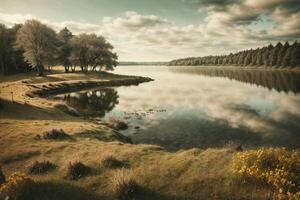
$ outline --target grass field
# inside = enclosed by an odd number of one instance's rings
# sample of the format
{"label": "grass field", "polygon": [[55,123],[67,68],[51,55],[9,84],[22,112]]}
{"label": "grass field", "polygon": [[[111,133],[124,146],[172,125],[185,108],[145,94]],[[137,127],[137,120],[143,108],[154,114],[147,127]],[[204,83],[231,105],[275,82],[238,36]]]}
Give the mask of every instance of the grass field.
{"label": "grass field", "polygon": [[[174,152],[169,152],[158,146],[138,144],[131,144],[122,139],[117,131],[104,124],[95,123],[81,117],[74,117],[63,112],[55,107],[58,102],[50,99],[36,97],[30,98],[25,93],[42,84],[53,84],[60,82],[91,80],[103,80],[110,81],[115,80],[134,79],[135,77],[123,76],[106,73],[73,73],[65,74],[57,70],[44,77],[37,77],[32,73],[23,74],[1,77],[0,88],[0,95],[2,107],[0,111],[0,165],[4,174],[8,177],[16,172],[24,173],[26,177],[34,181],[29,197],[25,195],[21,198],[34,199],[112,199],[120,198],[127,199],[257,199],[271,199],[273,191],[269,185],[259,184],[250,182],[245,185],[235,178],[232,168],[232,161],[238,152],[232,147],[216,149],[193,149]],[[55,169],[38,174],[31,174],[29,170],[36,161],[49,161],[55,165]],[[68,137],[44,139],[43,133],[55,129],[62,129]],[[103,160],[108,158],[117,164],[103,164]],[[69,178],[70,173],[76,173],[76,180]],[[79,165],[74,167],[74,163],[80,163]]]}

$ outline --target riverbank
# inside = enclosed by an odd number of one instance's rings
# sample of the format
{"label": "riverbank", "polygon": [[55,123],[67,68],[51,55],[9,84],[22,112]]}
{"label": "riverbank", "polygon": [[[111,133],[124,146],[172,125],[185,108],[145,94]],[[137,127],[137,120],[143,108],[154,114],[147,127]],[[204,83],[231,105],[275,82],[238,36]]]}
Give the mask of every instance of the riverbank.
{"label": "riverbank", "polygon": [[[119,173],[118,169],[124,168],[125,172],[131,176],[139,187],[135,188],[135,199],[238,199],[245,198],[264,199],[268,195],[266,188],[240,187],[235,183],[231,166],[233,159],[242,148],[231,147],[200,149],[196,148],[174,152],[169,152],[160,146],[139,144],[132,144],[113,129],[103,123],[96,123],[84,118],[70,115],[57,108],[58,101],[47,98],[43,98],[39,96],[47,95],[53,91],[61,92],[74,91],[77,86],[88,87],[85,83],[108,83],[118,84],[141,79],[133,76],[123,76],[106,73],[73,73],[67,74],[56,72],[45,77],[36,77],[32,74],[25,74],[8,77],[0,83],[0,97],[3,103],[3,107],[0,111],[0,146],[1,150],[0,163],[2,170],[7,177],[15,172],[22,172],[39,184],[39,188],[33,194],[40,199],[115,199],[115,186],[111,177],[117,177],[121,180],[126,179]],[[34,174],[28,172],[35,161],[49,161],[57,167],[48,173]],[[75,162],[81,162],[89,169],[87,173],[75,180],[68,178],[69,165]],[[52,138],[51,134],[45,136],[43,132],[50,132],[54,129],[62,129],[66,135],[60,139]],[[33,91],[40,91],[42,94],[28,95]],[[105,164],[104,160],[116,160],[111,164]],[[58,89],[61,85],[63,89]]]}
{"label": "riverbank", "polygon": [[171,68],[174,67],[182,67],[191,68],[195,67],[204,68],[214,69],[218,69],[223,70],[221,69],[228,70],[243,70],[248,71],[246,70],[268,71],[278,71],[289,72],[293,72],[300,73],[300,67],[288,67],[278,66],[280,67],[274,66],[243,66],[225,65],[201,65],[197,66],[191,65],[169,65],[167,66]]}

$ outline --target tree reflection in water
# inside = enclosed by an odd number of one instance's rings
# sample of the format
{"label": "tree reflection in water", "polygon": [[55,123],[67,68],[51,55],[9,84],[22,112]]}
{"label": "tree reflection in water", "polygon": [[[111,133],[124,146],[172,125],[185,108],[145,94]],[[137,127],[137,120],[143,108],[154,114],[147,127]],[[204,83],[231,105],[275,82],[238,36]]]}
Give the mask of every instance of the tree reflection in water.
{"label": "tree reflection in water", "polygon": [[95,90],[75,93],[65,94],[63,98],[67,103],[67,104],[76,109],[81,113],[87,116],[94,117],[104,117],[106,113],[110,111],[119,103],[118,98],[119,98],[118,93],[115,89],[111,88],[103,88]]}
{"label": "tree reflection in water", "polygon": [[245,69],[236,67],[234,68],[203,67],[196,67],[190,66],[188,67],[170,67],[171,71],[175,72],[192,74],[196,74],[208,76],[213,77],[225,77],[231,80],[236,80],[242,82],[253,84],[264,87],[270,89],[274,89],[279,92],[283,91],[288,92],[290,91],[296,94],[300,92],[300,72],[285,71],[281,71],[253,69],[248,69],[250,68]]}

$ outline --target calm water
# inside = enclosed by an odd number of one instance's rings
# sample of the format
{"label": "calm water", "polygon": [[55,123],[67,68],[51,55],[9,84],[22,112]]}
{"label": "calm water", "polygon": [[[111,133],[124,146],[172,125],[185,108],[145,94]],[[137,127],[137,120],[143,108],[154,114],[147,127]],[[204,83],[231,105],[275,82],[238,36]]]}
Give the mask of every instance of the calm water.
{"label": "calm water", "polygon": [[247,146],[282,146],[296,148],[300,148],[300,74],[277,72],[263,72],[246,70],[225,70],[209,67],[174,67],[170,68],[163,66],[120,66],[113,72],[119,74],[138,75],[150,77],[156,80],[136,86],[111,88],[100,88],[95,90],[63,95],[61,97],[70,105],[89,116],[98,117],[105,121],[112,119],[117,119],[128,122],[130,128],[122,133],[132,138],[135,143],[158,144],[170,150],[175,150],[196,147],[202,148],[213,147],[218,147],[231,144],[241,144]]}

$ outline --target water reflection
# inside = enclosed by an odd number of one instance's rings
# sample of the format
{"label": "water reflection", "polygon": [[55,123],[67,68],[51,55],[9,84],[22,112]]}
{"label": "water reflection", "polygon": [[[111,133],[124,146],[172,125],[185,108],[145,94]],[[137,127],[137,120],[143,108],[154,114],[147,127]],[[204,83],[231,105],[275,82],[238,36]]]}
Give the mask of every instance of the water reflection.
{"label": "water reflection", "polygon": [[[218,72],[222,69],[202,68],[196,73],[189,72],[190,68],[185,68],[185,72],[163,67],[139,66],[123,66],[116,69],[115,73],[147,76],[155,79],[155,81],[142,84],[138,86],[124,87],[118,87],[114,89],[101,89],[84,92],[69,94],[64,97],[68,104],[94,117],[103,117],[103,121],[115,118],[127,122],[130,128],[122,133],[131,137],[135,143],[158,144],[170,150],[176,150],[197,147],[201,148],[214,147],[221,147],[230,143],[240,144],[253,147],[268,146],[280,146],[294,148],[300,148],[300,108],[299,77],[296,73],[284,72],[265,72],[261,74],[257,72],[224,71]],[[277,91],[292,91],[296,94],[281,92]],[[199,74],[205,76],[196,76],[192,74]],[[232,79],[241,81],[230,81]],[[259,85],[265,87],[255,87]]]}
{"label": "water reflection", "polygon": [[119,103],[118,98],[119,98],[118,93],[115,89],[111,88],[102,88],[95,90],[89,91],[76,93],[72,93],[63,95],[63,99],[65,100],[67,104],[75,108],[81,113],[87,116],[94,117],[104,117],[106,113],[112,110],[115,106],[115,105]]}
{"label": "water reflection", "polygon": [[264,87],[270,89],[274,89],[279,92],[283,91],[286,92],[290,91],[294,93],[300,93],[300,73],[288,71],[275,71],[267,70],[267,71],[255,69],[226,68],[210,67],[196,67],[190,66],[192,67],[170,67],[170,70],[174,72],[194,74],[198,74],[213,77],[225,77],[231,80],[236,80],[242,82],[253,84]]}

